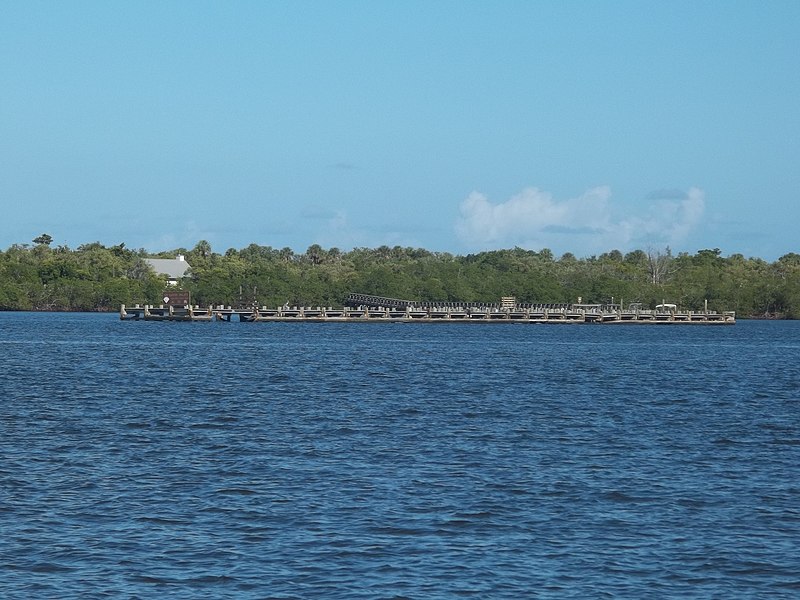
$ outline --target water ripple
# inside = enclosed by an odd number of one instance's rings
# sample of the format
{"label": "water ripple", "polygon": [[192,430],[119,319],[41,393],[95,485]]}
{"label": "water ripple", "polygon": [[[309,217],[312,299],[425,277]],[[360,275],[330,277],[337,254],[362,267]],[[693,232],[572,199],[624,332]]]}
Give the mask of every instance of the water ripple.
{"label": "water ripple", "polygon": [[771,348],[798,348],[800,329],[795,323],[739,323],[734,328],[456,327],[308,324],[243,325],[122,323],[108,315],[0,315],[0,537],[0,597],[428,598],[795,597],[800,589],[800,457],[799,368],[791,352],[771,352]]}

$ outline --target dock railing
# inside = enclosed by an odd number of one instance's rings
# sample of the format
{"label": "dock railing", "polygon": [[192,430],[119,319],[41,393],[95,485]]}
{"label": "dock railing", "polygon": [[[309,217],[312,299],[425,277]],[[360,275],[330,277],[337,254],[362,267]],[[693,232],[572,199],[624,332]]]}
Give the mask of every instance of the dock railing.
{"label": "dock railing", "polygon": [[318,322],[469,322],[520,323],[668,323],[735,324],[735,312],[659,310],[637,310],[610,309],[598,306],[550,305],[518,305],[505,308],[492,304],[472,305],[453,303],[431,303],[424,305],[371,306],[367,305],[345,306],[341,308],[301,306],[281,306],[273,308],[258,305],[248,308],[235,308],[223,305],[214,305],[203,308],[197,305],[180,307],[146,305],[120,306],[120,316],[122,320],[178,321],[288,322],[293,321]]}

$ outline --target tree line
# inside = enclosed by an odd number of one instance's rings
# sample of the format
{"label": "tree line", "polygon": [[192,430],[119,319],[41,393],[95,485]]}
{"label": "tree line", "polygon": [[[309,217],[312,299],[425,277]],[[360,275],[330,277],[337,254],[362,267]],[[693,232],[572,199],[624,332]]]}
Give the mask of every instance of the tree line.
{"label": "tree line", "polygon": [[498,302],[501,296],[514,296],[521,302],[561,303],[565,302],[641,304],[645,309],[666,301],[688,310],[702,310],[707,302],[709,310],[735,310],[741,317],[800,318],[800,255],[791,252],[772,262],[739,254],[723,256],[717,248],[673,255],[669,248],[636,250],[624,254],[617,250],[580,259],[568,252],[557,258],[549,249],[534,251],[517,248],[460,255],[407,247],[356,248],[349,251],[312,245],[303,253],[254,244],[218,253],[203,239],[190,249],[180,248],[156,254],[126,248],[124,243],[108,247],[96,241],[73,248],[52,245],[52,237],[44,233],[29,244],[15,244],[0,253],[0,310],[52,310],[97,311],[117,310],[121,304],[146,303],[159,304],[167,285],[166,277],[154,272],[144,259],[185,257],[191,268],[178,287],[191,292],[194,304],[247,305],[255,300],[266,306],[340,306],[348,293],[355,292],[417,301]]}

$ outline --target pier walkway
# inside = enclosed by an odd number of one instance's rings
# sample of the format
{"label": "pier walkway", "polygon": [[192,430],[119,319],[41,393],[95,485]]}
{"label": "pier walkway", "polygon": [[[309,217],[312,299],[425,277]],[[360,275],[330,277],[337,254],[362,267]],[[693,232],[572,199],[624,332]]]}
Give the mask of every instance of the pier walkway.
{"label": "pier walkway", "polygon": [[523,305],[503,308],[496,305],[468,305],[427,303],[423,305],[373,306],[362,305],[339,308],[327,307],[266,307],[234,308],[222,305],[203,308],[196,306],[147,305],[121,306],[119,316],[123,320],[170,321],[309,322],[393,322],[444,323],[525,323],[538,324],[581,323],[604,324],[709,324],[730,325],[735,323],[735,312],[656,310],[626,310],[603,307],[585,307],[569,305]]}

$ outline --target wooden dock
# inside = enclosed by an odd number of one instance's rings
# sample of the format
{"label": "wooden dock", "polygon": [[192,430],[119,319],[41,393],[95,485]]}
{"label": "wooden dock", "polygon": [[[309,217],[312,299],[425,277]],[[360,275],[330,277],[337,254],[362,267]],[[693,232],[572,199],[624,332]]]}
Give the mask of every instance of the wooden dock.
{"label": "wooden dock", "polygon": [[491,305],[479,306],[439,305],[428,303],[423,306],[346,306],[341,308],[325,307],[285,307],[269,308],[265,306],[241,308],[220,305],[202,308],[198,306],[146,305],[120,306],[120,318],[124,320],[167,321],[274,322],[337,322],[458,323],[601,324],[682,324],[731,325],[735,323],[735,312],[659,310],[629,310],[568,305],[553,307],[542,305],[500,307]]}

